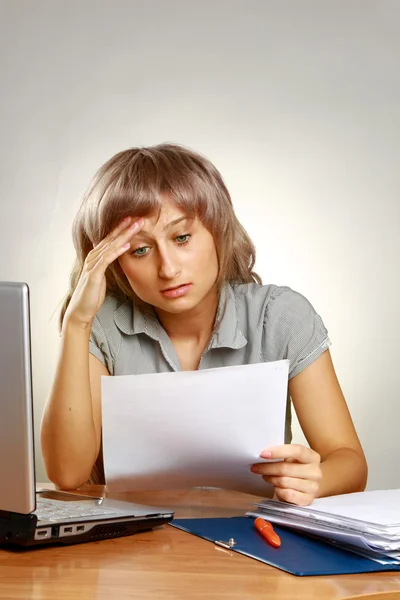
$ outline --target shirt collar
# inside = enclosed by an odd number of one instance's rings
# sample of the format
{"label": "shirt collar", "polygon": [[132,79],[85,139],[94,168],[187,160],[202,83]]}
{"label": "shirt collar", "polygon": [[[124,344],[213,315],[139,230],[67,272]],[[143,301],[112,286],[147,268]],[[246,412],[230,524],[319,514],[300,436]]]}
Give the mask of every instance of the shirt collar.
{"label": "shirt collar", "polygon": [[118,308],[114,314],[114,321],[121,332],[127,335],[135,335],[144,333],[156,341],[160,341],[160,332],[161,326],[154,311],[153,307],[142,302],[128,300]]}
{"label": "shirt collar", "polygon": [[[227,283],[222,288],[220,295],[216,321],[217,325],[213,333],[208,349],[217,348],[224,348],[238,349],[246,345],[247,341],[240,329],[238,320],[237,309],[234,292],[231,284]],[[114,322],[121,332],[127,335],[135,335],[143,333],[147,335],[156,341],[160,342],[160,337],[162,328],[152,306],[146,304],[141,302],[134,302],[127,300],[114,312]]]}
{"label": "shirt collar", "polygon": [[239,349],[247,344],[247,340],[240,329],[239,324],[235,296],[232,284],[226,283],[221,290],[216,321],[217,325],[212,336],[209,348],[224,348]]}

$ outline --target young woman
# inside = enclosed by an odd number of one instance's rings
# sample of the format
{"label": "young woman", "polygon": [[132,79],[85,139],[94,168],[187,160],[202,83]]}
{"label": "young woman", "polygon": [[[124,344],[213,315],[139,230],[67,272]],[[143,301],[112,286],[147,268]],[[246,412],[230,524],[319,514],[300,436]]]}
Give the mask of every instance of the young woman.
{"label": "young woman", "polygon": [[[74,223],[74,240],[77,256],[70,289],[61,316],[61,351],[52,389],[43,416],[41,438],[44,460],[49,478],[61,488],[73,489],[88,481],[104,482],[101,442],[101,376],[202,369],[285,359],[290,361],[286,439],[285,445],[262,450],[260,457],[285,459],[278,462],[254,464],[250,470],[274,486],[276,498],[307,506],[315,497],[364,490],[367,476],[366,461],[332,365],[327,332],[320,317],[305,298],[287,287],[264,285],[253,271],[255,251],[251,241],[235,215],[229,194],[218,171],[207,159],[185,148],[170,143],[153,147],[135,148],[118,153],[100,168],[86,194]],[[303,431],[310,447],[290,444],[290,399],[294,406]]]}

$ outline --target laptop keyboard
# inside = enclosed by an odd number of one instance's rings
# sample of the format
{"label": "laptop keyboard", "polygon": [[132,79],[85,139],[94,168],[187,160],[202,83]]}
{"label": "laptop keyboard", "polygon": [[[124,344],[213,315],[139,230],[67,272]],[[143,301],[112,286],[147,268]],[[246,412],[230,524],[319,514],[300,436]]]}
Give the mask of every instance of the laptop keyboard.
{"label": "laptop keyboard", "polygon": [[110,516],[119,514],[117,511],[110,509],[99,507],[85,506],[83,502],[76,502],[52,501],[38,498],[37,503],[37,508],[34,514],[36,514],[39,521],[66,521],[76,519]]}

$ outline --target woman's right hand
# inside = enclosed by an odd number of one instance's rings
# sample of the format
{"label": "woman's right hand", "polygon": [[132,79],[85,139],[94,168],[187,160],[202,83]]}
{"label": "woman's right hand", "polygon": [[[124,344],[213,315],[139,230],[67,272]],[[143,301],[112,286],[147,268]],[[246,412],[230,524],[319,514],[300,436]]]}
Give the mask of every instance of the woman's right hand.
{"label": "woman's right hand", "polygon": [[64,319],[64,323],[71,322],[83,328],[91,327],[94,318],[104,301],[106,292],[106,284],[105,271],[110,264],[130,248],[130,239],[141,230],[145,220],[141,218],[133,222],[131,217],[127,217],[87,255],[79,281],[68,306]]}

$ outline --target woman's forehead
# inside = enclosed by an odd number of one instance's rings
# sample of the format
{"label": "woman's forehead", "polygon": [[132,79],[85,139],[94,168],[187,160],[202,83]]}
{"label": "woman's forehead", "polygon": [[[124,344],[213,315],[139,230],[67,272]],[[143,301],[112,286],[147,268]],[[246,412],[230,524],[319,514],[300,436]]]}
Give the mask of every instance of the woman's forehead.
{"label": "woman's forehead", "polygon": [[168,231],[181,224],[186,226],[196,220],[192,217],[188,216],[184,214],[177,215],[177,213],[170,213],[169,215],[165,214],[160,216],[160,218],[155,217],[151,218],[145,218],[144,226],[142,230],[144,234],[149,233],[149,234],[155,231],[159,231],[164,233],[168,233]]}
{"label": "woman's forehead", "polygon": [[144,218],[155,226],[156,224],[163,228],[170,224],[187,219],[192,219],[196,216],[168,196],[162,195],[160,204],[158,208],[143,216]]}

